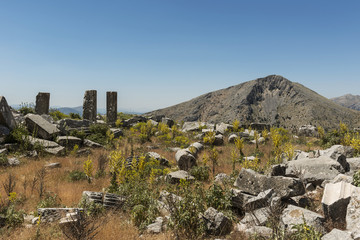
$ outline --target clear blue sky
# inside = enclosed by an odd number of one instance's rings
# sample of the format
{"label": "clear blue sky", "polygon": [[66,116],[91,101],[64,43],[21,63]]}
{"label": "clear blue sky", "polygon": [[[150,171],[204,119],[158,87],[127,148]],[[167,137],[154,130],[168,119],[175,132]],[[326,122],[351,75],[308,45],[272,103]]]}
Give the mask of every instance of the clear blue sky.
{"label": "clear blue sky", "polygon": [[118,107],[137,111],[153,110],[185,101],[202,94],[272,74],[282,75],[292,81],[298,82],[329,98],[349,93],[360,95],[360,0],[339,1],[305,0],[247,0],[129,0],[125,1],[73,0],[14,1],[0,1],[0,95],[4,95],[10,104],[35,101],[35,97],[39,91],[51,92],[51,105],[76,106],[82,105],[84,91],[88,89],[98,89],[98,107],[105,107],[105,91],[118,91]]}

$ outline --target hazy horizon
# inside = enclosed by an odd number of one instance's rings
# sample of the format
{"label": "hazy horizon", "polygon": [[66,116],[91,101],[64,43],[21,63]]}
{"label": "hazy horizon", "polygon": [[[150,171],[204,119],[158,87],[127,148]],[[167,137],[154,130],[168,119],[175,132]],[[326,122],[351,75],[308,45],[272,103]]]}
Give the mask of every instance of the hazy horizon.
{"label": "hazy horizon", "polygon": [[347,94],[360,95],[360,53],[360,33],[357,29],[360,22],[360,1],[304,1],[298,2],[282,0],[237,1],[233,0],[225,1],[158,1],[117,1],[101,2],[88,0],[52,2],[41,0],[34,2],[21,0],[2,2],[0,10],[0,26],[2,33],[0,40],[0,77],[2,85],[0,95],[4,95],[10,105],[35,102],[37,92],[51,92],[50,106],[81,107],[85,90],[94,89],[98,91],[98,108],[105,108],[106,91],[118,91],[118,108],[141,112],[163,108],[186,101],[203,94],[273,74],[281,75],[290,80],[301,84],[328,98],[338,97]]}

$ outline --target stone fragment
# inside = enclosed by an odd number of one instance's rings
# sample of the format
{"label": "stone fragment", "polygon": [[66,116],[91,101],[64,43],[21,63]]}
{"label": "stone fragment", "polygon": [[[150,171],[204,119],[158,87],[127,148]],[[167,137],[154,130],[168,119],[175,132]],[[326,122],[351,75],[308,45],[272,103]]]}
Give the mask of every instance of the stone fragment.
{"label": "stone fragment", "polygon": [[62,119],[58,122],[58,126],[62,134],[67,135],[72,131],[75,130],[80,131],[89,132],[89,128],[92,122],[86,119],[81,120],[73,119]]}
{"label": "stone fragment", "polygon": [[151,224],[146,227],[146,232],[152,234],[158,234],[162,232],[162,228],[164,220],[162,217],[157,217],[154,223]]}
{"label": "stone fragment", "polygon": [[175,155],[175,158],[177,162],[179,169],[187,171],[188,170],[194,166],[196,165],[196,160],[194,156],[187,150],[186,149],[182,149],[178,151],[177,151]]}
{"label": "stone fragment", "polygon": [[270,176],[285,176],[286,172],[286,165],[284,164],[279,164],[271,166],[271,169]]}
{"label": "stone fragment", "polygon": [[117,92],[110,92],[110,91],[106,93],[106,98],[107,102],[106,107],[106,120],[108,124],[114,125],[117,119]]}
{"label": "stone fragment", "polygon": [[20,165],[20,162],[17,158],[13,157],[14,158],[8,158],[8,164],[11,166],[16,166]]}
{"label": "stone fragment", "polygon": [[196,179],[187,172],[183,170],[179,170],[179,171],[172,172],[166,175],[166,181],[170,183],[171,184],[176,184],[180,183],[180,180],[193,181]]}
{"label": "stone fragment", "polygon": [[351,233],[334,228],[332,231],[322,236],[321,240],[340,240],[338,239],[345,240],[353,240]]}
{"label": "stone fragment", "polygon": [[56,168],[61,168],[61,163],[60,162],[56,162],[54,163],[50,163],[45,165],[45,168],[51,169]]}
{"label": "stone fragment", "polygon": [[236,209],[241,210],[243,210],[244,206],[245,203],[250,199],[254,197],[254,195],[251,195],[244,192],[240,190],[236,189],[231,189],[232,196],[231,199],[231,206]]}
{"label": "stone fragment", "polygon": [[216,135],[215,136],[215,140],[213,144],[216,146],[219,146],[224,144],[224,138],[222,134],[218,134]]}
{"label": "stone fragment", "polygon": [[308,225],[312,226],[318,231],[322,233],[326,232],[325,231],[324,226],[324,217],[323,217],[319,214],[303,208],[297,207],[292,205],[288,205],[288,206],[283,212],[280,220],[284,227],[288,229],[291,229],[293,225],[302,224],[304,223],[304,219]]}
{"label": "stone fragment", "polygon": [[228,181],[230,181],[231,177],[224,173],[220,173],[216,175],[214,181],[214,182],[219,183],[224,183]]}
{"label": "stone fragment", "polygon": [[182,130],[183,132],[196,131],[200,130],[200,128],[202,128],[212,126],[212,130],[214,127],[212,124],[208,124],[204,122],[184,122],[183,127],[182,125]]}
{"label": "stone fragment", "polygon": [[170,128],[172,128],[172,127],[174,124],[174,120],[171,119],[166,117],[163,117],[161,120],[161,122],[165,124]]}
{"label": "stone fragment", "polygon": [[60,156],[65,154],[65,148],[61,146],[57,146],[59,147],[51,148],[45,148],[44,151],[50,154]]}
{"label": "stone fragment", "polygon": [[114,208],[118,209],[122,207],[124,204],[126,200],[125,198],[120,196],[120,195],[109,193],[105,193],[104,196],[103,203],[104,207],[109,208]]}
{"label": "stone fragment", "polygon": [[226,235],[231,231],[232,227],[232,223],[230,219],[225,216],[222,212],[219,212],[215,209],[211,207],[205,211],[203,215],[203,219],[205,220],[206,228],[207,233],[215,236]]}
{"label": "stone fragment", "polygon": [[4,155],[8,154],[8,150],[5,148],[1,149],[0,150],[0,155]]}
{"label": "stone fragment", "polygon": [[155,152],[148,152],[146,155],[147,157],[155,159],[159,161],[160,165],[167,166],[169,166],[170,165],[168,160],[167,159],[163,157],[159,154]]}
{"label": "stone fragment", "polygon": [[309,125],[304,125],[300,127],[298,133],[299,137],[300,136],[315,137],[317,134],[317,128],[315,126]]}
{"label": "stone fragment", "polygon": [[227,131],[232,130],[233,126],[231,124],[227,124],[222,122],[223,123],[217,124],[216,125],[216,132],[220,133],[220,134],[224,135]]}
{"label": "stone fragment", "polygon": [[273,189],[269,189],[259,193],[257,196],[247,200],[244,205],[244,209],[247,211],[252,211],[261,208],[269,206],[271,202],[271,199],[275,192]]}
{"label": "stone fragment", "polygon": [[50,97],[50,93],[41,92],[40,91],[36,97],[36,99],[35,112],[40,115],[45,114],[49,114],[49,109]]}
{"label": "stone fragment", "polygon": [[249,193],[253,195],[258,195],[259,193],[269,189],[274,189],[275,193],[279,196],[283,198],[289,198],[295,196],[301,195],[305,193],[303,182],[298,179],[277,176],[271,177],[260,174],[250,169],[242,168],[234,184],[234,186],[245,192]]}
{"label": "stone fragment", "polygon": [[122,130],[118,128],[110,128],[111,133],[114,134],[114,138],[116,139],[120,137],[124,136],[124,134]]}
{"label": "stone fragment", "polygon": [[12,130],[16,127],[16,123],[14,117],[8,104],[5,98],[6,97],[0,96],[0,124],[5,126],[11,130]]}
{"label": "stone fragment", "polygon": [[351,195],[349,204],[348,205],[346,213],[346,229],[351,231],[354,232],[359,229],[360,223],[360,188],[356,187],[355,187]]}
{"label": "stone fragment", "polygon": [[39,208],[38,207],[37,212],[40,217],[41,224],[42,223],[46,223],[58,221],[62,218],[67,216],[65,215],[69,213],[83,212],[83,209],[81,208]]}
{"label": "stone fragment", "polygon": [[238,137],[239,136],[235,134],[231,134],[228,138],[228,142],[230,143],[234,143],[235,141]]}
{"label": "stone fragment", "polygon": [[72,136],[59,136],[58,138],[57,136],[56,142],[60,145],[67,148],[68,149],[73,149],[75,146],[76,144],[79,148],[82,144],[82,140],[79,138]]}
{"label": "stone fragment", "polygon": [[85,191],[83,191],[82,196],[83,199],[87,202],[94,202],[98,204],[102,204],[103,202],[103,198],[104,194],[101,192]]}
{"label": "stone fragment", "polygon": [[87,90],[86,92],[85,90],[83,105],[83,118],[87,120],[89,120],[93,122],[96,121],[97,111],[97,91],[95,90]]}
{"label": "stone fragment", "polygon": [[104,146],[98,143],[92,141],[88,139],[84,139],[83,145],[87,147],[94,148],[104,148]]}
{"label": "stone fragment", "polygon": [[237,231],[245,233],[247,237],[251,239],[254,237],[262,239],[271,239],[271,238],[273,235],[273,230],[270,228],[263,226],[247,226],[249,225],[239,223],[239,224],[236,225],[236,229]]}
{"label": "stone fragment", "polygon": [[55,125],[50,123],[43,118],[39,115],[37,115],[29,113],[25,117],[25,119],[26,125],[30,133],[36,134],[34,135],[43,139],[49,140],[51,139],[60,133],[59,129]]}
{"label": "stone fragment", "polygon": [[246,212],[244,217],[240,222],[241,224],[245,224],[249,227],[256,225],[257,226],[265,226],[269,216],[270,212],[271,211],[267,208],[261,208],[253,211],[247,212]]}

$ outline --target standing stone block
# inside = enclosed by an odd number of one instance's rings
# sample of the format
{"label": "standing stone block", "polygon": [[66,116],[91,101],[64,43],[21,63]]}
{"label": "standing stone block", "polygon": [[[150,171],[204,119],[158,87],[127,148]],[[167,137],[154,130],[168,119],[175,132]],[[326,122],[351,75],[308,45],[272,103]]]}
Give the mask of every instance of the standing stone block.
{"label": "standing stone block", "polygon": [[96,121],[97,109],[97,91],[95,90],[87,90],[85,93],[84,97],[83,106],[83,119],[86,119],[92,121]]}
{"label": "standing stone block", "polygon": [[107,116],[106,114],[107,119],[107,123],[112,124],[113,124],[116,122],[117,116],[117,92],[107,92],[107,103],[106,107],[107,113],[106,112]]}
{"label": "standing stone block", "polygon": [[5,126],[12,130],[16,127],[16,123],[14,117],[6,100],[5,97],[1,96],[0,97],[0,124]]}
{"label": "standing stone block", "polygon": [[44,114],[48,114],[49,112],[49,111],[50,93],[41,92],[40,91],[36,97],[36,101],[35,112],[40,115]]}

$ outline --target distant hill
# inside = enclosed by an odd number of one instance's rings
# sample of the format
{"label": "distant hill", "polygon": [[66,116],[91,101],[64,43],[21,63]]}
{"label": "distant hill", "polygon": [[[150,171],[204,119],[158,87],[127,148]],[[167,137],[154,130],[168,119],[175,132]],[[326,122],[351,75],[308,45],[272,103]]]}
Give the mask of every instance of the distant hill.
{"label": "distant hill", "polygon": [[358,95],[346,94],[346,95],[334,98],[331,99],[331,100],[340,105],[345,107],[359,111],[360,111],[360,96]]}
{"label": "distant hill", "polygon": [[253,122],[270,124],[273,126],[280,126],[295,130],[301,125],[310,124],[318,126],[320,125],[327,129],[337,127],[340,121],[344,122],[351,126],[359,126],[360,122],[360,112],[355,111],[341,106],[309,89],[298,83],[292,82],[282,76],[276,75],[272,75],[265,77],[250,81],[224,89],[208,93],[182,103],[162,109],[150,112],[144,115],[164,115],[179,121],[201,121],[214,122],[231,122],[237,119],[243,124],[248,124]]}

